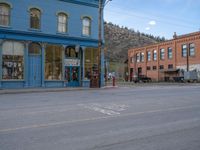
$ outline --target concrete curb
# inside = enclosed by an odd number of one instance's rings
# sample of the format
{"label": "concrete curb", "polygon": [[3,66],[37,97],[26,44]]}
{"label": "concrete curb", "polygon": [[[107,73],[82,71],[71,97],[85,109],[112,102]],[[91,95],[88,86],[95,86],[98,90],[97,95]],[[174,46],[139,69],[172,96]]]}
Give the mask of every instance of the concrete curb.
{"label": "concrete curb", "polygon": [[4,89],[0,90],[0,95],[7,94],[17,94],[32,93],[40,93],[45,92],[43,93],[48,92],[61,92],[68,91],[72,91],[77,90],[75,91],[82,90],[91,90],[88,88],[29,88],[27,89]]}
{"label": "concrete curb", "polygon": [[116,88],[119,86],[112,87],[114,86],[103,86],[105,87],[97,88],[84,88],[80,87],[76,88],[32,88],[16,89],[0,89],[0,95],[7,94],[19,94],[32,93],[53,92],[58,92],[73,91],[91,90],[111,89]]}

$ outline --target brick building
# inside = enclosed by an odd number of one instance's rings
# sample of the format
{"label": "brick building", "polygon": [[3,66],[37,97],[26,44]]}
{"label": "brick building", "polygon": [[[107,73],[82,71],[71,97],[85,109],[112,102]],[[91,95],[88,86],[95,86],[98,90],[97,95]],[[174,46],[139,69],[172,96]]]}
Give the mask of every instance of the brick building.
{"label": "brick building", "polygon": [[200,79],[200,32],[196,32],[188,34],[177,36],[175,32],[173,39],[160,43],[158,43],[142,47],[130,49],[128,52],[128,58],[129,62],[128,66],[129,74],[129,80],[132,81],[133,77],[139,76],[141,75],[145,75],[152,78],[152,80],[157,81],[171,80],[176,79],[173,77],[178,77],[183,76],[185,70],[186,71],[196,71],[198,76],[198,79]]}

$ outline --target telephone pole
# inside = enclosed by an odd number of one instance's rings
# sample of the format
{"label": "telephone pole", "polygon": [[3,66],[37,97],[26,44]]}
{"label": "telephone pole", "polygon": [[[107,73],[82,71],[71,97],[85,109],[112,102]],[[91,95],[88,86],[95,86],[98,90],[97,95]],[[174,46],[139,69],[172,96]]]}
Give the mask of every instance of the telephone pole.
{"label": "telephone pole", "polygon": [[98,26],[99,29],[98,34],[98,56],[99,54],[98,59],[98,64],[99,62],[98,67],[98,71],[99,75],[98,73],[99,77],[99,87],[101,87],[101,72],[102,74],[101,69],[101,58],[102,44],[102,16],[103,4],[103,0],[99,0],[99,11]]}
{"label": "telephone pole", "polygon": [[103,18],[102,20],[103,16],[103,9],[109,1],[113,1],[111,0],[99,0],[99,10],[98,15],[99,13],[98,22],[98,29],[99,27],[98,32],[98,56],[99,54],[98,61],[98,71],[99,75],[98,73],[99,77],[99,87],[101,87],[101,75],[102,77],[101,73],[102,75],[101,69],[102,71],[101,65],[102,67],[101,63],[103,62],[101,62],[102,46],[102,32]]}

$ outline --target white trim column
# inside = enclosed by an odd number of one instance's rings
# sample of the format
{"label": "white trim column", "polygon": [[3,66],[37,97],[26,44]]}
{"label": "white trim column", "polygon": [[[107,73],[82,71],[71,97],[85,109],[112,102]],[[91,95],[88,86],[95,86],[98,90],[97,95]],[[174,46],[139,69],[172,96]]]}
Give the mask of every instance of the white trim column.
{"label": "white trim column", "polygon": [[25,62],[24,63],[24,78],[25,84],[24,82],[24,87],[28,87],[28,81],[29,75],[28,77],[29,69],[29,43],[30,45],[31,41],[25,41],[24,44],[25,44],[24,57]]}
{"label": "white trim column", "polygon": [[41,55],[42,59],[42,65],[41,63],[42,69],[42,82],[41,86],[44,87],[45,87],[45,51],[47,44],[45,43],[41,43],[41,46],[42,50],[41,48],[42,57]]}
{"label": "white trim column", "polygon": [[68,45],[61,45],[63,46],[62,57],[62,75],[63,83],[63,87],[66,87],[65,74],[65,50]]}
{"label": "white trim column", "polygon": [[85,51],[86,47],[82,46],[81,49],[82,47],[82,82],[84,80],[85,76]]}

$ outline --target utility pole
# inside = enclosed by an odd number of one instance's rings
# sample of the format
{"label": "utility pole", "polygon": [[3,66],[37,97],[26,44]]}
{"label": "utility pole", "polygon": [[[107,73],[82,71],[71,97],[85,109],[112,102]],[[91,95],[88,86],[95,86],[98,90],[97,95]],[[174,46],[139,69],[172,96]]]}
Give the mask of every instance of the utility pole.
{"label": "utility pole", "polygon": [[187,72],[189,72],[189,45],[187,43],[187,56],[186,60],[187,58],[186,62],[187,60],[186,66],[187,64]]}
{"label": "utility pole", "polygon": [[101,87],[101,58],[102,44],[102,16],[103,4],[103,0],[99,0],[99,11],[98,26],[99,30],[98,31],[98,56],[99,54],[98,59],[98,68],[99,82],[99,87]]}

